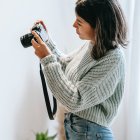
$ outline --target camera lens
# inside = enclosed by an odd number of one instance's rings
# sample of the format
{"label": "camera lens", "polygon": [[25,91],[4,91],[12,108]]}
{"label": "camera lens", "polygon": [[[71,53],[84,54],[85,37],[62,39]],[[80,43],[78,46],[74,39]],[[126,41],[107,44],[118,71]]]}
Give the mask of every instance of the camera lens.
{"label": "camera lens", "polygon": [[25,34],[25,35],[20,37],[21,44],[22,44],[24,48],[30,47],[32,44],[31,45],[31,40],[32,40],[34,36],[30,33],[29,34]]}

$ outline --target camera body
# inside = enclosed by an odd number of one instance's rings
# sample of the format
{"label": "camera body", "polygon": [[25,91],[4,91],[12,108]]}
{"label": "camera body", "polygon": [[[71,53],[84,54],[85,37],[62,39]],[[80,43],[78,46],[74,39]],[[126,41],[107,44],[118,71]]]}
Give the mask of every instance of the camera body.
{"label": "camera body", "polygon": [[[44,29],[43,25],[39,23],[40,24],[36,24],[34,27],[33,25],[32,31],[35,31],[40,37],[43,41],[44,42],[48,40],[48,34],[46,30]],[[29,34],[26,34],[20,37],[21,44],[22,44],[24,48],[26,48],[32,46],[31,40],[34,38],[36,40],[33,35],[32,33],[27,33]]]}

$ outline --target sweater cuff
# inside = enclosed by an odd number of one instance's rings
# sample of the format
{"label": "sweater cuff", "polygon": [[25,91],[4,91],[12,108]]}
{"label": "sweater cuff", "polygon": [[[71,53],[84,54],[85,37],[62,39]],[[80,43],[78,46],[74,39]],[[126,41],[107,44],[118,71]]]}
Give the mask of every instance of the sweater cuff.
{"label": "sweater cuff", "polygon": [[57,57],[53,54],[51,54],[41,59],[40,61],[43,66],[47,66],[45,65],[55,62],[57,62]]}

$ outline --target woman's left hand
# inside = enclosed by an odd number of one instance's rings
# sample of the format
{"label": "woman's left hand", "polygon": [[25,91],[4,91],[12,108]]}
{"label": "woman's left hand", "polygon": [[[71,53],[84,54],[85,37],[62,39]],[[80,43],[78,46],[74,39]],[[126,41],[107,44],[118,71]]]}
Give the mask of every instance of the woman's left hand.
{"label": "woman's left hand", "polygon": [[51,51],[47,46],[42,40],[39,36],[35,31],[32,31],[32,35],[33,34],[37,41],[35,41],[35,39],[32,39],[31,44],[32,42],[32,46],[33,46],[35,50],[35,54],[41,59],[53,53]]}

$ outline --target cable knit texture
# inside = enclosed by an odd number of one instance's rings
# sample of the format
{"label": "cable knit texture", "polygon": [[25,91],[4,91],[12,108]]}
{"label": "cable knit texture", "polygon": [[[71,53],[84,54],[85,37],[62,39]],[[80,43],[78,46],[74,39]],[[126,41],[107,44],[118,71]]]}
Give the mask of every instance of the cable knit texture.
{"label": "cable knit texture", "polygon": [[108,51],[105,56],[98,60],[94,60],[91,56],[91,52],[92,46],[88,40],[82,47],[80,47],[78,51],[68,56],[64,56],[57,52],[56,45],[49,40],[46,44],[52,51],[53,49],[53,54],[45,57],[46,58],[41,59],[41,62],[44,67],[44,73],[49,87],[52,93],[57,100],[64,105],[67,110],[79,116],[80,117],[99,124],[103,126],[109,126],[116,115],[123,94],[124,84],[125,73],[124,66],[124,55],[120,47],[113,50]]}

